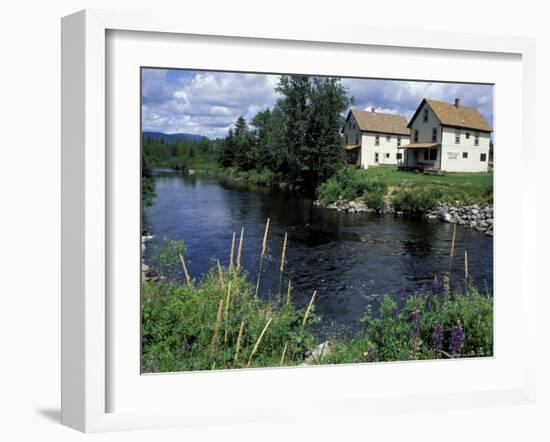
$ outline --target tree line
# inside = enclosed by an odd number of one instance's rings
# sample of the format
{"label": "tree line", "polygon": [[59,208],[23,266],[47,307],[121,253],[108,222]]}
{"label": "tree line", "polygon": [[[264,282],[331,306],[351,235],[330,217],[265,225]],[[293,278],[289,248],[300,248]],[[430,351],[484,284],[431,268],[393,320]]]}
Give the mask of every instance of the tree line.
{"label": "tree line", "polygon": [[304,188],[314,191],[320,183],[328,179],[343,166],[345,159],[341,130],[343,123],[343,113],[352,103],[338,77],[314,77],[299,75],[282,75],[275,89],[281,96],[273,108],[262,111],[255,115],[248,124],[241,115],[223,140],[217,161],[224,167],[234,167],[240,170],[271,170],[279,179],[301,184]]}

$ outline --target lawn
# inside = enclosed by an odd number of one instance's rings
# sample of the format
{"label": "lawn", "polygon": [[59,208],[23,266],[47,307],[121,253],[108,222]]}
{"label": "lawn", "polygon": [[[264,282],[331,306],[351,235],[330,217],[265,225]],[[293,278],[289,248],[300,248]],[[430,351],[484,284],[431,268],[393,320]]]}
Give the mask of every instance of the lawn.
{"label": "lawn", "polygon": [[424,175],[423,173],[406,171],[400,171],[394,166],[379,166],[375,167],[369,167],[367,174],[372,179],[379,180],[386,183],[391,193],[403,189],[415,190],[434,189],[441,191],[443,201],[450,202],[459,201],[463,203],[492,203],[493,199],[493,174],[485,172],[481,173],[448,173],[444,176],[430,175]]}

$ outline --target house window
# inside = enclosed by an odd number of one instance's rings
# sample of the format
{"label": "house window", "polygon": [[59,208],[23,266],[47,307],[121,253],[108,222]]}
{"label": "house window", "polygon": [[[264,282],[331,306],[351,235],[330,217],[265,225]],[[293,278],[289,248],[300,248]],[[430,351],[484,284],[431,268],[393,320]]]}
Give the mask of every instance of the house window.
{"label": "house window", "polygon": [[474,144],[475,146],[479,146],[479,132],[477,132],[475,133]]}
{"label": "house window", "polygon": [[397,145],[398,147],[401,146],[401,137],[397,137]]}
{"label": "house window", "polygon": [[389,142],[391,141],[391,136],[386,136],[386,141]]}
{"label": "house window", "polygon": [[386,153],[385,156],[388,160],[390,158],[390,154],[388,153]]}
{"label": "house window", "polygon": [[434,148],[429,150],[429,160],[433,161],[437,160],[437,148]]}
{"label": "house window", "polygon": [[486,162],[487,158],[487,154],[485,153],[481,153],[480,156],[480,161],[482,162]]}
{"label": "house window", "polygon": [[375,146],[379,146],[380,144],[380,139],[379,135],[376,135],[375,138]]}
{"label": "house window", "polygon": [[455,144],[460,144],[460,141],[461,133],[459,129],[456,129],[455,134]]}
{"label": "house window", "polygon": [[465,138],[468,139],[470,139],[470,133],[468,132],[465,133]]}
{"label": "house window", "polygon": [[396,152],[396,159],[398,160],[402,160],[402,153],[398,152],[397,154]]}
{"label": "house window", "polygon": [[419,156],[419,151],[420,150],[416,149],[414,151],[414,159],[417,160],[418,160]]}
{"label": "house window", "polygon": [[353,124],[353,129],[356,129],[356,126],[354,121]]}
{"label": "house window", "polygon": [[428,114],[429,112],[427,108],[424,108],[423,115],[423,122],[428,122]]}
{"label": "house window", "polygon": [[432,128],[432,142],[433,142],[437,141],[437,128]]}
{"label": "house window", "polygon": [[378,163],[379,161],[379,153],[377,152],[375,152],[375,163]]}
{"label": "house window", "polygon": [[414,134],[414,142],[417,143],[418,143],[419,139],[419,133],[418,129],[415,129]]}
{"label": "house window", "polygon": [[468,152],[463,152],[462,154],[462,158],[465,159],[469,158],[468,157]]}

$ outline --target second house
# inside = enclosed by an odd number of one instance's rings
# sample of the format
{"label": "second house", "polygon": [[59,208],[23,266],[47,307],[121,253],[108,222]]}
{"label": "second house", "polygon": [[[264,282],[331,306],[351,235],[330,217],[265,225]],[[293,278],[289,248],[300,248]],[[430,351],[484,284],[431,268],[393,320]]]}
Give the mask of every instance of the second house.
{"label": "second house", "polygon": [[369,165],[390,164],[402,164],[403,154],[399,147],[410,143],[410,130],[407,126],[407,119],[402,116],[377,112],[373,109],[369,111],[351,109],[348,114],[342,131],[349,162],[355,165],[366,169]]}

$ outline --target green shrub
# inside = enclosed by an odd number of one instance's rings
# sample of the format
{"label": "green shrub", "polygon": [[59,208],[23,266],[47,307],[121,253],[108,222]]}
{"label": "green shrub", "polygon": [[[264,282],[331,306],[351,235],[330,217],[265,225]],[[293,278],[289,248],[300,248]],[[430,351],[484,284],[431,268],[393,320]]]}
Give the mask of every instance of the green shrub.
{"label": "green shrub", "polygon": [[364,330],[350,340],[336,341],[332,352],[327,358],[327,363],[341,363],[410,360],[415,359],[431,359],[455,357],[474,357],[493,356],[493,305],[491,296],[482,294],[474,287],[470,285],[463,290],[452,293],[435,293],[439,289],[412,295],[400,306],[386,294],[375,316],[369,309],[362,320],[365,326]]}
{"label": "green shrub", "polygon": [[427,213],[436,209],[438,203],[442,196],[441,190],[436,188],[430,188],[421,190],[419,189],[412,190],[404,189],[397,192],[393,199],[393,203],[395,210],[414,215],[419,215]]}
{"label": "green shrub", "polygon": [[367,170],[354,168],[349,166],[340,170],[336,175],[320,185],[318,189],[318,194],[320,202],[324,205],[333,203],[340,197],[346,201],[350,201],[362,196],[367,192],[371,192],[385,194],[387,187],[386,183],[378,179],[373,179],[369,178]]}
{"label": "green shrub", "polygon": [[363,200],[367,207],[374,210],[378,212],[382,211],[385,207],[384,194],[380,191],[369,191],[363,196]]}
{"label": "green shrub", "polygon": [[318,197],[321,204],[326,205],[330,204],[338,200],[338,199],[342,194],[342,189],[340,185],[335,178],[331,178],[325,182],[320,185],[318,189]]}
{"label": "green shrub", "polygon": [[[165,281],[143,283],[142,291],[142,369],[146,372],[161,372],[237,368],[246,367],[256,343],[268,320],[271,321],[251,362],[251,367],[269,367],[278,366],[286,344],[285,365],[296,365],[303,362],[308,351],[314,347],[314,338],[308,327],[302,325],[305,310],[301,310],[280,300],[264,300],[254,296],[254,287],[247,282],[245,273],[240,273],[232,278],[229,307],[226,311],[228,287],[221,287],[217,270],[213,269],[198,282],[192,285],[183,285]],[[239,355],[235,363],[235,356],[240,328],[244,321],[244,325],[239,347]],[[216,327],[219,303],[223,301],[221,321]],[[318,317],[310,313],[307,324],[318,322]],[[231,277],[225,268],[223,272],[226,283]]]}

